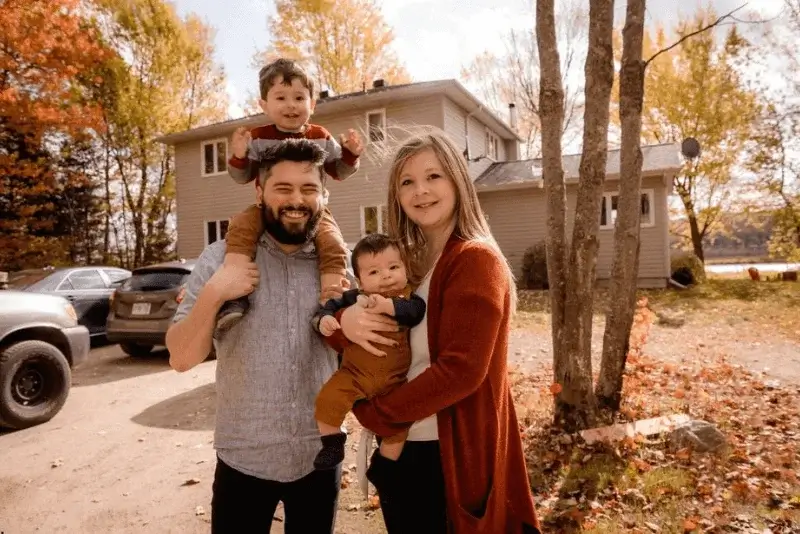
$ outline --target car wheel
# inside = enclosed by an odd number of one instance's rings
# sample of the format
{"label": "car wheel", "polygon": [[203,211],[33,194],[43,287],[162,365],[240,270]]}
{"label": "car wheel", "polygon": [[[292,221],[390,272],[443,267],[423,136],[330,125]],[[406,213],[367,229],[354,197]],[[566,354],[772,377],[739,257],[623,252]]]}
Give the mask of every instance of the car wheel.
{"label": "car wheel", "polygon": [[152,350],[153,345],[142,344],[134,343],[121,343],[120,346],[124,352],[128,355],[132,357],[144,357],[149,356]]}
{"label": "car wheel", "polygon": [[0,353],[0,424],[16,429],[23,429],[49,421],[60,411],[67,399],[71,384],[71,370],[67,359],[59,349],[48,343],[37,340],[21,341],[10,346]]}

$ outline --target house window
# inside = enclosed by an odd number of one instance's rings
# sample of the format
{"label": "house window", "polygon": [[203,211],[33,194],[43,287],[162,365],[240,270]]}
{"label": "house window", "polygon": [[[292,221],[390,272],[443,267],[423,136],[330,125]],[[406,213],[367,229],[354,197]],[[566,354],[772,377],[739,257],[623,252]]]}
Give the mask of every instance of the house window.
{"label": "house window", "polygon": [[203,142],[201,146],[202,165],[201,172],[202,176],[211,176],[221,174],[227,171],[227,139],[218,139],[215,140]]}
{"label": "house window", "polygon": [[229,221],[227,220],[222,220],[206,221],[205,226],[205,244],[208,245],[225,238],[228,229]]}
{"label": "house window", "polygon": [[388,233],[388,210],[386,205],[380,205],[378,206],[362,206],[361,211],[361,233],[362,237],[375,233]]}
{"label": "house window", "polygon": [[485,153],[487,157],[494,160],[498,160],[499,146],[499,140],[497,136],[488,129],[487,129],[485,133]]}
{"label": "house window", "polygon": [[378,110],[376,111],[371,111],[367,113],[367,125],[369,142],[383,142],[386,138],[386,119],[385,110]]}
{"label": "house window", "polygon": [[[614,227],[618,212],[618,206],[619,198],[618,193],[604,193],[603,200],[601,206],[601,212],[600,229],[609,229]],[[641,193],[640,210],[641,216],[641,227],[653,227],[655,223],[654,212],[654,190],[643,190]]]}

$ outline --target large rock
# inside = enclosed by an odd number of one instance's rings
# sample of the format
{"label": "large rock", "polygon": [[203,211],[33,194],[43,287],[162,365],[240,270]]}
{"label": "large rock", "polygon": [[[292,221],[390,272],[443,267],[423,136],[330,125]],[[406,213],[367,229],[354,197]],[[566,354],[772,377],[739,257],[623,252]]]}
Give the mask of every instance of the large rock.
{"label": "large rock", "polygon": [[712,424],[701,420],[693,420],[676,428],[670,432],[667,439],[670,447],[674,450],[689,448],[696,452],[714,452],[718,451],[726,446],[727,442],[725,435],[716,427]]}

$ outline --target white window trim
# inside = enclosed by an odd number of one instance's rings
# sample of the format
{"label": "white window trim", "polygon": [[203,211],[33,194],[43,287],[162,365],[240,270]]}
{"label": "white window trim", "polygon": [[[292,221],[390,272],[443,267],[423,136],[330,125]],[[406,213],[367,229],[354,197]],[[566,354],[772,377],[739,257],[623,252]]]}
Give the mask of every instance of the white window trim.
{"label": "white window trim", "polygon": [[[484,150],[486,158],[496,162],[499,161],[500,142],[500,138],[491,128],[487,127],[485,128],[484,143]],[[493,139],[496,143],[497,148],[496,153],[493,157],[490,153],[488,145],[486,147],[486,134],[488,134],[490,143]]]}
{"label": "white window trim", "polygon": [[[640,193],[648,195],[650,199],[650,221],[641,220],[640,225],[641,228],[650,228],[655,227],[655,196],[654,189],[641,189]],[[620,195],[618,191],[604,192],[602,201],[606,206],[607,217],[610,217],[611,213],[611,196]],[[615,226],[612,222],[611,224],[601,225],[600,230],[613,230]]]}
{"label": "white window trim", "polygon": [[209,241],[208,228],[208,223],[215,223],[216,230],[217,234],[217,240],[220,240],[221,228],[220,223],[228,219],[211,219],[207,220],[204,220],[203,223],[204,247],[210,245]]}
{"label": "white window trim", "polygon": [[383,221],[382,211],[386,204],[377,204],[375,205],[363,205],[359,206],[360,218],[360,234],[362,238],[366,236],[365,225],[365,208],[377,208],[378,226],[378,233],[387,233],[386,225],[389,221]]}
{"label": "white window trim", "polygon": [[380,108],[378,109],[368,110],[365,115],[366,127],[365,134],[366,132],[366,144],[377,143],[382,143],[380,142],[372,141],[370,133],[370,123],[369,119],[371,115],[380,115],[382,120],[382,126],[384,141],[385,142],[387,138],[387,123],[386,112],[385,108]]}
{"label": "white window trim", "polygon": [[[221,141],[225,143],[225,148],[226,152],[225,159],[227,163],[229,147],[228,139],[223,137],[224,138],[219,138],[202,141],[200,149],[200,171],[201,177],[211,177],[223,175],[227,173],[227,167],[220,171],[211,173],[205,173],[205,146],[210,144],[214,147],[214,151],[216,156],[216,144]],[[218,159],[215,157],[215,161]]]}

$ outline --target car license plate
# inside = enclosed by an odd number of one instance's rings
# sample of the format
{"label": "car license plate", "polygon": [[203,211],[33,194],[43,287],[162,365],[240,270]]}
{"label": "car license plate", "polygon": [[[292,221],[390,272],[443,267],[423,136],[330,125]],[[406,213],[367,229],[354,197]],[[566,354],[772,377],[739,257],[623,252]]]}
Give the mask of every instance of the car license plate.
{"label": "car license plate", "polygon": [[132,315],[146,315],[150,313],[151,303],[134,303],[132,307]]}

